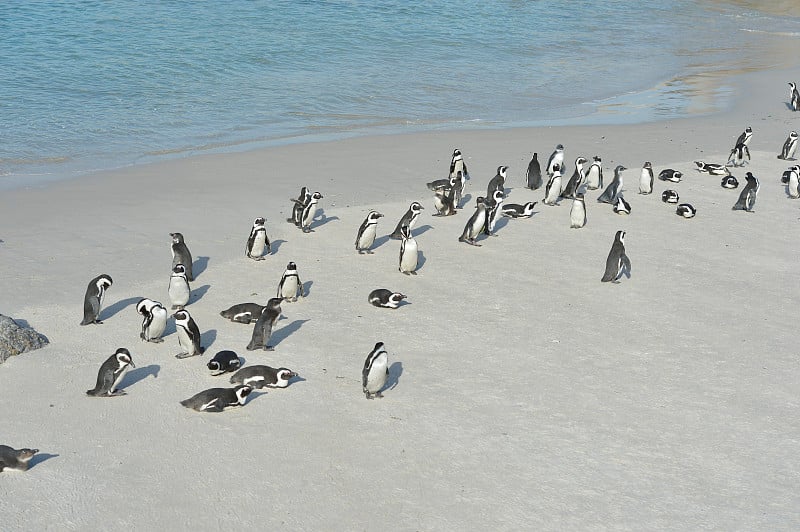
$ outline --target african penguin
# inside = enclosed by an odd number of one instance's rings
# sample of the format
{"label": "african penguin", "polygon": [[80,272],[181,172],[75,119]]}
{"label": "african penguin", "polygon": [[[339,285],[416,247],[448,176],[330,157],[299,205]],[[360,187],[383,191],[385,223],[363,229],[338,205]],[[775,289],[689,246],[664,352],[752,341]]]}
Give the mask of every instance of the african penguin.
{"label": "african penguin", "polygon": [[29,467],[29,463],[35,454],[39,452],[39,449],[24,448],[20,449],[15,449],[6,445],[0,445],[0,473],[7,469],[21,471],[27,471]]}
{"label": "african penguin", "polygon": [[246,244],[246,257],[259,261],[264,260],[264,254],[271,254],[271,245],[266,232],[264,217],[260,217],[255,219]]}
{"label": "african penguin", "polygon": [[553,172],[545,188],[545,196],[543,200],[543,203],[550,206],[556,206],[560,197],[562,177],[559,165],[555,165],[553,168]]}
{"label": "african penguin", "polygon": [[162,336],[165,330],[168,316],[166,308],[159,302],[146,298],[139,300],[136,306],[137,311],[143,318],[140,336],[141,339],[148,342],[159,343],[163,342]]}
{"label": "african penguin", "polygon": [[572,206],[570,212],[570,228],[581,228],[585,226],[587,219],[584,194],[582,193],[578,193],[573,200]]}
{"label": "african penguin", "polygon": [[606,203],[614,205],[616,203],[617,199],[623,188],[623,184],[622,171],[628,169],[622,165],[618,165],[614,171],[614,177],[612,181],[605,189],[601,195],[597,199],[598,202]]}
{"label": "african penguin", "polygon": [[255,389],[260,389],[264,387],[275,388],[286,388],[292,379],[299,375],[295,372],[285,367],[275,368],[265,365],[252,365],[243,368],[236,372],[230,379],[230,384],[247,385]]}
{"label": "african penguin", "polygon": [[696,213],[696,209],[692,205],[687,203],[677,205],[676,212],[677,215],[687,219],[694,217]]}
{"label": "african penguin", "polygon": [[309,201],[304,205],[300,217],[300,222],[297,226],[305,233],[314,232],[310,227],[317,214],[319,200],[324,198],[320,192],[314,192],[311,196]]}
{"label": "african penguin", "polygon": [[83,319],[80,325],[97,324],[103,324],[98,318],[101,310],[106,290],[113,284],[112,278],[106,274],[101,274],[90,281],[85,292],[84,303],[84,310]]}
{"label": "african penguin", "polygon": [[397,309],[401,303],[407,296],[399,292],[393,292],[389,289],[374,289],[368,296],[368,302],[376,307],[385,308]]}
{"label": "african penguin", "polygon": [[267,351],[271,351],[275,348],[268,343],[274,327],[281,315],[281,306],[282,298],[278,297],[276,298],[271,298],[268,302],[254,326],[250,342],[246,348],[249,351],[260,349]]}
{"label": "african penguin", "polygon": [[507,175],[508,166],[498,166],[495,176],[491,178],[487,186],[487,191],[486,198],[490,198],[494,197],[494,192],[499,191],[504,193],[504,186]]}
{"label": "african penguin", "polygon": [[616,283],[624,272],[629,278],[631,267],[630,262],[625,252],[624,239],[627,232],[620,230],[615,233],[615,238],[607,258],[605,273],[601,280],[603,282],[612,282]]}
{"label": "african penguin", "polygon": [[486,221],[484,229],[484,233],[489,236],[497,236],[494,231],[498,218],[499,219],[502,212],[502,205],[504,198],[504,193],[499,189],[494,191],[491,200],[485,202],[486,204]]}
{"label": "african penguin", "polygon": [[563,174],[564,162],[564,147],[562,144],[558,144],[553,152],[548,159],[546,167],[546,172],[548,177],[552,177],[557,167]]}
{"label": "african penguin", "polygon": [[722,188],[731,189],[736,189],[739,185],[738,180],[733,175],[729,175],[722,178],[721,183]]}
{"label": "african penguin", "polygon": [[422,210],[425,210],[419,202],[414,201],[410,205],[407,211],[401,218],[393,232],[390,234],[390,238],[395,239],[401,239],[402,237],[401,230],[403,226],[408,227],[409,231],[411,230],[417,221]]}
{"label": "african penguin", "polygon": [[194,281],[192,266],[193,263],[192,256],[184,240],[184,236],[180,233],[176,232],[170,234],[172,241],[171,247],[173,260],[172,265],[173,270],[177,264],[184,264],[186,275],[187,280],[191,282]]}
{"label": "african penguin", "polygon": [[297,199],[291,198],[290,199],[293,203],[291,218],[287,218],[287,222],[292,223],[297,226],[300,227],[302,213],[304,207],[311,199],[311,193],[307,187],[303,186],[301,189]]}
{"label": "african penguin", "polygon": [[454,149],[451,159],[449,170],[449,176],[452,177],[456,176],[460,171],[463,179],[469,179],[469,176],[465,161],[464,161],[462,153],[459,149]]}
{"label": "african penguin", "polygon": [[221,316],[230,320],[233,322],[248,324],[257,321],[265,307],[256,303],[242,303],[231,306],[227,309],[220,312]]}
{"label": "african penguin", "polygon": [[679,200],[679,195],[675,190],[671,190],[667,189],[662,194],[662,202],[670,204],[677,204]]}
{"label": "african penguin", "polygon": [[375,242],[377,225],[378,221],[384,215],[377,211],[371,210],[365,219],[359,227],[355,241],[355,248],[359,254],[367,253],[368,254],[372,254],[371,247]]}
{"label": "african penguin", "polygon": [[753,132],[752,128],[749,125],[739,136],[736,141],[734,146],[740,145],[738,144],[743,144],[747,146],[752,138]]}
{"label": "african penguin", "polygon": [[738,200],[731,210],[742,210],[753,213],[757,194],[760,188],[760,181],[750,172],[746,172],[746,184],[741,192]]}
{"label": "african penguin", "polygon": [[789,178],[787,184],[787,193],[790,198],[795,199],[800,198],[800,166],[794,165],[789,170]]}
{"label": "african penguin", "polygon": [[778,159],[789,160],[795,160],[794,155],[797,148],[798,142],[798,133],[795,131],[791,131],[788,137],[784,143],[782,149],[781,153],[777,157]]}
{"label": "african penguin", "polygon": [[381,391],[387,382],[389,373],[388,366],[388,354],[385,349],[383,342],[377,342],[372,350],[366,358],[362,372],[362,387],[367,399],[373,399],[374,397],[383,398]]}
{"label": "african penguin", "polygon": [[698,167],[698,171],[708,173],[709,175],[720,176],[726,176],[731,174],[726,165],[721,164],[713,163],[707,163],[703,161],[695,161],[694,164]]}
{"label": "african penguin", "polygon": [[476,246],[481,246],[476,241],[477,237],[484,228],[486,220],[486,207],[483,196],[476,199],[476,210],[467,222],[461,236],[459,237],[459,241],[467,243]]}
{"label": "african penguin", "polygon": [[537,202],[527,202],[523,205],[511,203],[503,203],[502,208],[502,215],[507,217],[516,218],[528,218],[532,216],[534,212],[534,208]]}
{"label": "african penguin", "polygon": [[661,171],[658,176],[658,179],[662,181],[676,183],[681,182],[682,178],[682,172],[669,168],[668,168]]}
{"label": "african penguin", "polygon": [[794,82],[788,82],[790,88],[789,93],[790,94],[789,101],[790,108],[794,111],[800,110],[800,92],[797,88]]}
{"label": "african penguin", "polygon": [[538,158],[538,153],[534,153],[530,162],[529,162],[526,174],[526,186],[530,189],[535,190],[541,187],[543,183],[540,165]]}
{"label": "african penguin", "polygon": [[437,212],[432,216],[448,216],[456,214],[456,202],[455,198],[457,187],[457,178],[451,178],[451,186],[445,191],[436,192],[434,198],[434,206]]}
{"label": "african penguin", "polygon": [[241,360],[236,352],[228,350],[223,350],[216,353],[215,355],[207,364],[208,369],[213,372],[212,375],[217,376],[229,372],[236,371],[241,365]]}
{"label": "african penguin", "polygon": [[603,188],[603,182],[602,161],[600,156],[594,156],[593,161],[586,173],[586,177],[587,189],[592,190]]}
{"label": "african penguin", "polygon": [[622,194],[619,194],[615,203],[613,204],[612,209],[614,213],[619,214],[629,215],[631,212],[631,207],[629,203],[625,200]]}
{"label": "african penguin", "polygon": [[276,297],[281,298],[289,302],[296,302],[299,297],[303,297],[303,287],[302,282],[299,277],[296,264],[293,262],[289,262],[279,282]]}
{"label": "african penguin", "polygon": [[641,172],[639,183],[639,194],[643,194],[648,195],[653,192],[654,175],[651,162],[646,161],[643,166]]}
{"label": "african penguin", "polygon": [[575,168],[571,177],[563,188],[560,194],[560,197],[565,198],[574,199],[575,195],[579,190],[583,184],[584,176],[583,164],[588,161],[583,157],[578,157],[575,161]]}
{"label": "african penguin", "polygon": [[172,310],[181,309],[189,302],[191,292],[184,265],[182,264],[177,264],[174,267],[169,280],[168,293],[170,300]]}
{"label": "african penguin", "polygon": [[732,163],[734,167],[740,167],[750,160],[750,154],[749,149],[746,144],[742,143],[738,143],[731,151],[728,159],[728,163]]}
{"label": "african penguin", "polygon": [[173,314],[175,321],[179,345],[182,351],[174,356],[180,359],[201,355],[205,350],[201,345],[201,336],[199,328],[187,310],[180,310]]}
{"label": "african penguin", "polygon": [[179,402],[185,407],[190,408],[199,412],[222,412],[225,408],[241,406],[245,404],[247,396],[250,394],[253,388],[247,385],[240,385],[233,388],[213,388],[202,391],[188,399]]}
{"label": "african penguin", "polygon": [[108,397],[125,395],[126,392],[117,388],[130,368],[135,367],[129,351],[124,348],[119,348],[100,367],[95,388],[86,391],[86,395],[97,397]]}
{"label": "african penguin", "polygon": [[417,275],[416,270],[418,266],[418,246],[416,240],[411,237],[410,229],[405,226],[401,228],[401,236],[402,238],[399,257],[399,271],[407,275]]}

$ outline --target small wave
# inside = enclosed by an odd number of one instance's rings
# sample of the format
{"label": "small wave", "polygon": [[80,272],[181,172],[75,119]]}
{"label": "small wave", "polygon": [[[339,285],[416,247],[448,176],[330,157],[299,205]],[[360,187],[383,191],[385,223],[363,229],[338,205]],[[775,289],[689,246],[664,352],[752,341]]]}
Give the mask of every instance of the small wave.
{"label": "small wave", "polygon": [[763,34],[779,36],[786,37],[791,37],[795,38],[800,37],[800,32],[774,31],[761,30],[757,29],[744,28],[740,28],[740,30],[745,32]]}

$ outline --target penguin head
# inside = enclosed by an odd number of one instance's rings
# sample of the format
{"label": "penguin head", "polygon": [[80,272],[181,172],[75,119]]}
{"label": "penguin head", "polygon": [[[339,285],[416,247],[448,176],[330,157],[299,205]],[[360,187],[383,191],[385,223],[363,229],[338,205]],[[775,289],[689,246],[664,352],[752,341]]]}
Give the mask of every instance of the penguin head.
{"label": "penguin head", "polygon": [[[524,214],[529,217],[532,213],[534,208],[537,203],[538,202],[532,201],[534,202],[528,202],[524,204],[523,208]],[[584,194],[580,193],[578,195],[580,196],[581,200],[583,199],[583,195]]]}
{"label": "penguin head", "polygon": [[485,198],[481,196],[480,196],[476,198],[476,207],[478,207],[484,205],[485,205]]}
{"label": "penguin head", "polygon": [[582,166],[583,164],[587,162],[587,161],[588,160],[583,157],[577,157],[575,161],[575,166],[578,167]]}
{"label": "penguin head", "polygon": [[627,170],[627,168],[622,165],[618,165],[615,169],[616,174],[617,173],[621,172],[625,170]]}
{"label": "penguin head", "polygon": [[265,223],[265,218],[261,217],[259,217],[254,220],[254,226],[263,226]]}
{"label": "penguin head", "polygon": [[497,174],[499,175],[505,179],[507,176],[507,171],[509,167],[508,166],[500,165],[497,170]]}
{"label": "penguin head", "polygon": [[645,161],[643,165],[643,168],[648,169],[652,168],[652,165],[650,161]]}
{"label": "penguin head", "polygon": [[312,200],[318,200],[323,199],[324,196],[319,192],[314,192],[311,197]]}
{"label": "penguin head", "polygon": [[289,262],[286,267],[287,271],[291,270],[292,271],[296,271],[297,269],[297,267],[295,263],[293,262]]}
{"label": "penguin head", "polygon": [[248,385],[240,385],[235,388],[235,394],[237,398],[238,405],[243,405],[245,402],[248,395],[252,392],[253,388]]}
{"label": "penguin head", "polygon": [[594,156],[593,157],[593,161],[597,163],[601,163],[602,161],[601,157],[596,155]]}
{"label": "penguin head", "polygon": [[495,190],[493,193],[492,198],[495,203],[503,202],[502,201],[505,196],[503,191],[499,190]]}
{"label": "penguin head", "polygon": [[791,131],[789,135],[790,138],[793,139],[797,138],[798,137],[798,133],[795,131]]}
{"label": "penguin head", "polygon": [[401,301],[407,297],[407,296],[401,293],[397,292],[394,292],[396,293],[392,293],[389,297],[388,300],[390,304],[398,305]]}
{"label": "penguin head", "polygon": [[185,266],[181,263],[179,263],[174,266],[173,270],[172,270],[174,274],[179,275],[185,275],[186,271],[186,270]]}
{"label": "penguin head", "polygon": [[113,280],[110,276],[106,274],[101,274],[97,279],[96,285],[99,290],[104,290],[108,288],[113,284]]}
{"label": "penguin head", "polygon": [[456,148],[453,152],[453,159],[462,156],[460,149]]}
{"label": "penguin head", "polygon": [[189,320],[190,316],[187,310],[179,310],[172,315],[172,316],[176,321],[177,322],[186,322]]}
{"label": "penguin head", "polygon": [[118,348],[115,353],[115,356],[120,368],[129,365],[135,368],[135,364],[133,363],[131,355],[128,349],[124,348]]}
{"label": "penguin head", "polygon": [[557,146],[555,148],[556,151],[562,151],[564,150],[564,146],[561,144],[557,144]]}
{"label": "penguin head", "polygon": [[375,210],[371,211],[370,211],[367,218],[369,223],[377,223],[378,219],[384,215]]}
{"label": "penguin head", "polygon": [[619,243],[624,244],[624,240],[627,233],[623,230],[618,230],[615,236],[615,240],[621,242]]}
{"label": "penguin head", "polygon": [[298,376],[298,374],[287,368],[281,367],[276,372],[276,381],[275,386],[277,387],[284,388],[288,386],[291,379]]}
{"label": "penguin head", "polygon": [[24,448],[17,451],[17,460],[23,462],[28,462],[35,454],[39,452],[39,449]]}
{"label": "penguin head", "polygon": [[219,361],[215,360],[211,360],[207,365],[208,369],[212,371],[221,371],[221,365]]}
{"label": "penguin head", "polygon": [[175,233],[169,233],[172,238],[172,242],[175,244],[179,244],[184,242],[184,238],[182,234],[178,232],[173,232]]}
{"label": "penguin head", "polygon": [[415,201],[414,203],[413,201],[408,209],[414,213],[418,213],[422,210],[424,210],[423,206],[420,203]]}
{"label": "penguin head", "polygon": [[703,170],[704,166],[705,168],[705,163],[702,161],[695,161],[694,163],[698,168],[698,170]]}
{"label": "penguin head", "polygon": [[138,314],[144,315],[147,311],[148,313],[150,308],[154,302],[150,299],[144,298],[139,301],[136,306],[136,310]]}
{"label": "penguin head", "polygon": [[261,312],[268,310],[267,309],[280,311],[280,305],[284,298],[280,297],[276,297],[268,300],[266,307]]}

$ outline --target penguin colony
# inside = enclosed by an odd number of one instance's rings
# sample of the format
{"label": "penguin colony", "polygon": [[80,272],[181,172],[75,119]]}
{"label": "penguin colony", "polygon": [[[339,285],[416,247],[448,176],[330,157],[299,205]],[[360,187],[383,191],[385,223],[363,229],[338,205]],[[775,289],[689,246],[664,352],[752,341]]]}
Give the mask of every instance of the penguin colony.
{"label": "penguin colony", "polygon": [[[182,233],[170,233],[173,259],[168,289],[173,315],[169,315],[164,305],[154,299],[142,298],[135,307],[143,319],[139,336],[145,342],[162,343],[169,316],[174,319],[180,352],[174,356],[180,359],[201,356],[205,350],[201,343],[200,329],[186,308],[191,297],[190,282],[194,281],[191,255]],[[542,203],[548,206],[559,206],[562,199],[572,199],[569,221],[571,228],[582,228],[587,224],[586,195],[588,191],[603,189],[595,201],[611,205],[612,213],[630,215],[632,206],[624,199],[623,172],[628,168],[617,164],[612,182],[604,187],[602,159],[595,154],[587,171],[583,168],[588,161],[583,155],[576,158],[570,179],[563,184],[565,147],[558,143],[544,168],[548,178]],[[185,407],[200,412],[221,412],[228,408],[243,406],[254,389],[287,387],[299,374],[289,369],[258,364],[243,367],[236,351],[226,349],[216,353],[205,365],[214,377],[233,372],[229,380],[230,387],[215,387],[200,391],[179,403]],[[281,315],[281,302],[295,302],[304,295],[296,264],[290,261],[278,284],[277,295],[264,303],[238,303],[220,312],[220,316],[235,323],[255,324],[246,350],[273,350],[269,338]],[[537,201],[521,204],[505,203],[509,166],[501,165],[489,181],[485,196],[476,197],[474,209],[457,241],[479,247],[478,239],[495,235],[497,217],[532,218]],[[466,182],[470,177],[461,151],[457,148],[452,155],[448,177],[425,183],[434,194],[435,216],[451,216],[464,207],[461,202]],[[90,397],[116,397],[128,394],[120,386],[129,370],[135,368],[132,353],[121,346],[103,362],[98,371],[95,387],[85,392]],[[388,237],[401,240],[398,271],[408,275],[417,275],[418,247],[411,231],[425,208],[414,200]],[[725,164],[694,161],[698,172],[722,177],[721,186],[727,189],[737,189],[740,183],[730,170],[750,163],[749,143],[754,133],[749,126],[737,138]],[[362,391],[367,399],[382,398],[389,378],[389,355],[383,342],[378,341],[368,353],[362,369]],[[619,284],[622,277],[631,278],[631,263],[625,248],[626,231],[618,230],[614,236],[601,281]],[[100,319],[105,293],[113,284],[110,274],[101,274],[89,281],[84,298],[82,326],[103,323]],[[304,233],[311,232],[322,195],[303,186],[298,197],[292,199],[292,217],[287,219]],[[245,245],[245,257],[260,262],[272,253],[264,217],[256,217]],[[368,213],[356,234],[355,249],[358,254],[372,254],[377,235],[377,225],[383,214],[373,210]],[[39,450],[0,445],[0,469],[28,470],[30,461]],[[754,213],[761,180],[748,170],[744,177],[746,183],[732,209]],[[402,306],[407,295],[379,287],[368,294],[367,303],[379,308],[396,309]],[[800,165],[792,165],[780,176],[788,198],[800,199]],[[525,188],[536,191],[544,185],[538,154],[534,152],[525,173]],[[651,195],[654,191],[654,171],[651,161],[643,162],[638,186],[639,195]],[[799,135],[792,130],[778,155],[779,159],[793,162]],[[684,173],[667,167],[658,173],[658,179],[666,183],[681,183]],[[698,213],[692,204],[680,203],[675,212],[681,218],[690,219]],[[677,191],[665,188],[661,196],[663,203],[676,205],[680,200]],[[790,108],[796,112],[800,106],[800,97],[794,83],[790,83]]]}

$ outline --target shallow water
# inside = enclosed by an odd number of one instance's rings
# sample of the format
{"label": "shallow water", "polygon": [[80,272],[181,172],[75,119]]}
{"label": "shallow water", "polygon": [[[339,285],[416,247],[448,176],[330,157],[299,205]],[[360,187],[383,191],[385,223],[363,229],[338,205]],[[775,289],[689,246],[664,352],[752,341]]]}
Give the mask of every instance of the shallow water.
{"label": "shallow water", "polygon": [[753,10],[752,2],[668,0],[658,2],[581,0],[567,3],[553,0],[488,2],[472,1],[409,4],[395,1],[234,1],[226,2],[13,2],[0,4],[0,41],[7,52],[0,59],[4,79],[0,84],[1,132],[0,179],[61,178],[79,173],[201,153],[386,132],[567,123],[634,122],[713,112],[728,104],[731,94],[721,74],[727,70],[768,67],[763,58],[777,42],[798,46],[800,19]]}

